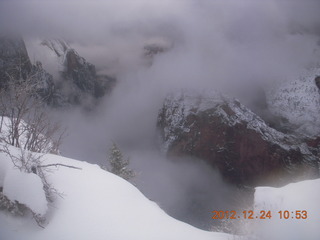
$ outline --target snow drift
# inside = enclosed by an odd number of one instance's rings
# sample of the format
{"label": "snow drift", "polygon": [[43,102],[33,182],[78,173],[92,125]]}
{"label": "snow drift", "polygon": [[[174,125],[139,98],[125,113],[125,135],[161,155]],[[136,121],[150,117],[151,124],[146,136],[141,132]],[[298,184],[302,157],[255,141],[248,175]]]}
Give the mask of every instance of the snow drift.
{"label": "snow drift", "polygon": [[[319,239],[320,233],[319,224],[320,226],[320,210],[319,206],[320,198],[320,179],[310,180],[294,183],[293,183],[281,188],[261,187],[256,188],[255,197],[255,212],[259,212],[261,210],[272,212],[272,218],[270,219],[260,220],[256,226],[256,230],[255,231],[258,239],[263,239],[284,240],[282,239],[299,240],[303,239],[310,240],[315,240]],[[288,211],[289,215],[287,219],[282,216],[282,220],[280,217],[279,211]],[[305,219],[302,218],[298,219],[300,215],[296,215],[296,211],[306,211]]]}
{"label": "snow drift", "polygon": [[[99,166],[49,154],[44,156],[46,164],[55,163],[61,163],[81,168],[82,170],[60,167],[51,173],[47,178],[62,196],[57,198],[54,204],[49,206],[47,217],[48,225],[43,229],[39,228],[30,217],[14,217],[2,211],[0,213],[0,240],[7,240],[31,240],[84,239],[110,239],[114,240],[119,239],[167,239],[230,239],[230,234],[206,232],[174,219],[170,217],[153,202],[149,200],[135,187],[121,178],[102,170]],[[39,204],[40,195],[27,188],[23,189],[29,193],[24,196],[20,195],[24,183],[18,179],[9,186],[12,192],[18,194],[15,200],[27,201],[31,196],[36,197],[30,204]],[[0,163],[1,183],[12,180],[7,170],[12,168],[10,158],[0,152]]]}

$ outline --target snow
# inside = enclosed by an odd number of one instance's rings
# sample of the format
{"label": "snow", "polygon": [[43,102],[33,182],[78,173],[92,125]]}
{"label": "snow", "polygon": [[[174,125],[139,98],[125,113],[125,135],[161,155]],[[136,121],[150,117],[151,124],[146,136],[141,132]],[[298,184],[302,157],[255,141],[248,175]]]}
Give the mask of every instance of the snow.
{"label": "snow", "polygon": [[[318,240],[320,237],[320,210],[319,206],[320,198],[320,179],[310,180],[294,183],[293,183],[281,188],[263,187],[257,187],[254,200],[255,204],[254,208],[256,212],[263,210],[272,212],[272,218],[269,220],[260,220],[256,228],[255,233],[258,237],[258,239],[263,239],[284,240],[282,239],[299,240],[303,239],[310,240]],[[296,210],[307,211],[307,219],[293,219]],[[280,219],[278,211],[289,211],[291,215],[290,215],[289,219]]]}
{"label": "snow", "polygon": [[20,172],[20,170],[14,168],[10,168],[6,173],[5,179],[3,185],[3,194],[7,196],[12,202],[16,201],[27,206],[34,212],[41,215],[45,214],[47,210],[47,202],[41,179],[37,174]]}
{"label": "snow", "polygon": [[[121,178],[103,170],[99,166],[55,155],[48,154],[44,156],[44,163],[49,164],[60,163],[81,168],[81,170],[63,167],[53,167],[48,176],[49,180],[60,194],[49,208],[46,215],[48,225],[42,230],[29,216],[21,217],[14,217],[4,211],[0,211],[0,240],[24,240],[91,239],[99,240],[106,239],[118,240],[125,239],[154,240],[187,239],[216,239],[220,240],[233,239],[238,237],[223,233],[209,232],[201,230],[174,219],[169,216],[155,203],[149,200],[135,187]],[[254,200],[254,211],[258,212],[261,210],[272,211],[272,219],[252,222],[253,234],[254,239],[262,240],[266,239],[315,240],[319,239],[320,231],[319,225],[320,221],[320,178],[291,184],[281,188],[263,187],[257,187]],[[37,175],[22,173],[13,168],[10,158],[3,153],[0,153],[0,186],[4,187],[3,193],[9,197],[27,205],[35,211],[42,212],[46,211],[46,206],[43,205],[44,193],[38,191],[41,187],[41,182]],[[306,210],[308,214],[308,219],[278,219],[278,210],[286,211]],[[12,154],[19,153],[18,149],[12,147]]]}
{"label": "snow", "polygon": [[310,135],[311,136],[315,136],[320,133],[320,99],[319,90],[314,82],[315,77],[320,75],[320,67],[314,67],[304,71],[296,76],[292,76],[288,79],[274,86],[271,90],[267,92],[267,97],[269,108],[275,115],[281,116],[286,118],[293,124],[297,125],[297,132]]}
{"label": "snow", "polygon": [[64,69],[65,54],[67,49],[70,48],[68,44],[62,40],[58,39],[44,40],[36,39],[25,39],[26,46],[30,59],[40,61],[42,64],[44,69],[51,74],[55,78],[59,79],[61,73]]}
{"label": "snow", "polygon": [[7,161],[5,161],[1,160],[0,163],[0,186],[3,186],[4,181],[6,172],[7,170],[7,165],[8,165]]}
{"label": "snow", "polygon": [[[270,127],[258,116],[242,104],[236,99],[214,90],[207,89],[201,92],[185,89],[175,94],[168,95],[164,103],[163,108],[165,120],[167,124],[164,128],[164,133],[165,141],[162,147],[162,152],[167,152],[168,149],[177,138],[180,132],[189,132],[190,125],[187,120],[188,116],[196,115],[202,112],[210,111],[210,116],[218,116],[227,126],[234,126],[237,124],[246,124],[247,128],[258,132],[264,140],[271,142],[280,146],[288,151],[291,149],[298,149],[306,155],[313,156],[305,144],[301,144],[293,135],[285,134]],[[230,109],[232,113],[226,113],[224,106]],[[314,159],[310,156],[311,161]]]}
{"label": "snow", "polygon": [[[31,218],[26,216],[22,218],[14,217],[0,210],[0,240],[44,240],[55,240],[59,239],[68,240],[94,239],[99,240],[111,239],[115,240],[120,239],[158,240],[182,239],[186,240],[203,239],[214,239],[221,240],[232,239],[231,235],[200,230],[187,224],[174,219],[166,214],[157,204],[149,200],[135,187],[121,178],[103,170],[99,166],[55,155],[44,155],[45,164],[60,163],[81,168],[81,170],[64,167],[52,167],[52,171],[48,176],[49,180],[62,197],[57,197],[53,205],[49,206],[49,210],[46,216],[48,223],[44,229],[40,228]],[[19,177],[7,171],[4,183],[9,181],[21,184],[26,178],[29,183],[36,182],[33,175],[27,177],[23,174]],[[1,162],[7,162],[10,166],[10,160],[4,153],[0,153]],[[23,184],[19,188],[13,189],[12,193],[17,194],[22,190]],[[33,193],[37,198],[39,193]],[[37,200],[33,203],[37,206]],[[14,187],[9,185],[5,187]]]}

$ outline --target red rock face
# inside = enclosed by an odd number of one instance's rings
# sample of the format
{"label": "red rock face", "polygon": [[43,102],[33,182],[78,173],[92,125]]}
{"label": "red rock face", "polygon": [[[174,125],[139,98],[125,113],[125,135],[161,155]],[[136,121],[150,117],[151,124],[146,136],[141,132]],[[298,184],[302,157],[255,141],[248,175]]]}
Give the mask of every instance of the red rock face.
{"label": "red rock face", "polygon": [[[181,96],[178,101],[167,99],[159,116],[158,123],[163,138],[168,149],[166,149],[168,156],[194,156],[202,159],[209,163],[210,165],[219,169],[225,179],[235,184],[248,185],[259,185],[264,184],[273,185],[284,184],[303,177],[308,178],[317,177],[319,172],[317,165],[317,159],[310,150],[297,139],[279,132],[269,127],[258,117],[238,102],[233,100],[221,102],[211,107],[207,105],[206,109],[202,109],[196,104],[192,104],[189,98],[186,102],[191,103],[191,107],[185,105],[185,100]],[[175,116],[174,121],[171,116]]]}

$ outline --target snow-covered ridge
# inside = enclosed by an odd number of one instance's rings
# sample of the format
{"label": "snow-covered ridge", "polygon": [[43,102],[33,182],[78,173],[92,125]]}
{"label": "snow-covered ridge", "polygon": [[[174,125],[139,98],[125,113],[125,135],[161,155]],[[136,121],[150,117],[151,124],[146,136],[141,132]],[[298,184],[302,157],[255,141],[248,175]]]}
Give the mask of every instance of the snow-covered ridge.
{"label": "snow-covered ridge", "polygon": [[315,78],[320,75],[320,67],[315,67],[304,71],[298,76],[294,76],[287,80],[281,82],[273,87],[267,94],[268,105],[271,112],[272,112],[276,115],[287,118],[290,122],[298,127],[297,132],[313,136],[320,134],[320,92],[315,83]]}
{"label": "snow-covered ridge", "polygon": [[58,39],[46,39],[41,42],[41,45],[46,46],[50,49],[55,52],[58,57],[59,57],[63,56],[65,52],[69,49],[70,49],[70,47],[64,40]]}
{"label": "snow-covered ridge", "polygon": [[[53,212],[49,217],[49,223],[45,229],[40,229],[29,217],[17,218],[0,211],[0,239],[5,240],[30,240],[77,239],[81,240],[92,239],[100,240],[105,239],[146,239],[165,240],[188,239],[213,240],[232,239],[236,237],[225,234],[202,231],[169,217],[154,203],[145,198],[135,187],[122,179],[101,169],[96,165],[54,155],[45,155],[46,163],[60,163],[72,165],[81,168],[82,170],[66,168],[55,169],[50,175],[50,180],[61,194],[54,206],[49,206]],[[320,234],[318,226],[319,221],[318,217],[320,213],[318,206],[320,199],[320,180],[313,180],[288,185],[282,188],[275,188],[257,187],[255,195],[255,212],[270,210],[274,213],[271,220],[251,220],[249,223],[253,229],[251,235],[260,239],[272,239],[276,240],[291,239],[299,239],[316,240]],[[278,219],[277,213],[278,209],[291,211],[302,210],[308,210],[308,220]],[[4,174],[3,169],[10,167],[10,159],[0,152],[0,176],[7,178],[9,173]],[[26,194],[33,194],[29,188],[19,188]],[[14,182],[22,187],[23,182]]]}
{"label": "snow-covered ridge", "polygon": [[56,80],[61,78],[61,73],[68,71],[68,61],[67,57],[70,52],[74,55],[76,59],[72,61],[78,61],[80,65],[84,65],[86,67],[87,65],[91,66],[91,64],[86,62],[86,60],[77,53],[66,41],[62,39],[57,38],[56,39],[34,40],[26,41],[27,50],[28,50],[30,57],[40,61],[48,72],[54,76]]}
{"label": "snow-covered ridge", "polygon": [[[91,65],[91,64],[86,62],[86,60],[82,57],[65,41],[61,39],[46,39],[41,42],[41,45],[47,47],[57,55],[58,61],[64,68],[68,67],[68,62],[67,57],[69,52],[71,52],[76,56],[76,60],[82,65]],[[66,71],[66,69],[63,70]]]}
{"label": "snow-covered ridge", "polygon": [[[270,127],[258,116],[242,104],[236,99],[221,93],[214,90],[205,90],[201,92],[197,92],[189,90],[183,90],[177,93],[169,95],[164,101],[163,110],[165,110],[164,116],[167,116],[166,122],[171,123],[164,127],[164,135],[169,137],[164,144],[164,152],[177,137],[175,133],[177,128],[178,129],[183,132],[187,132],[191,130],[186,127],[186,116],[193,115],[210,110],[210,116],[218,116],[226,125],[233,126],[240,123],[247,123],[247,128],[258,132],[264,140],[280,145],[284,149],[288,150],[292,148],[299,148],[302,153],[312,155],[305,143],[302,145],[300,140],[291,135],[285,134]],[[293,145],[292,143],[297,143]]]}
{"label": "snow-covered ridge", "polygon": [[112,77],[105,75],[98,75],[94,65],[86,61],[86,59],[79,55],[77,51],[73,48],[65,41],[61,39],[51,39],[39,40],[29,39],[26,43],[30,58],[41,62],[43,66],[53,77],[55,83],[56,95],[58,95],[60,99],[54,104],[60,106],[67,106],[70,104],[77,104],[81,103],[86,104],[90,103],[94,100],[100,98],[112,90],[116,80]]}
{"label": "snow-covered ridge", "polygon": [[[89,239],[102,240],[108,239],[117,240],[128,239],[153,240],[199,239],[203,240],[207,239],[226,240],[232,238],[228,234],[203,231],[174,219],[170,217],[153,202],[149,200],[135,187],[121,178],[103,170],[99,166],[55,155],[48,154],[44,157],[44,164],[53,164],[60,163],[80,168],[82,170],[62,167],[52,167],[52,171],[48,175],[48,179],[52,185],[62,197],[57,196],[55,202],[49,205],[49,210],[47,214],[47,226],[43,229],[36,225],[32,218],[28,216],[20,217],[14,217],[5,211],[0,211],[0,240],[7,240],[55,240],[59,239],[68,240],[85,240]],[[46,211],[46,206],[42,205],[43,190],[35,183],[40,183],[37,175],[32,173],[22,173],[12,165],[11,159],[0,151],[0,186],[10,199],[19,201],[37,212]],[[12,147],[12,155],[20,150]]]}

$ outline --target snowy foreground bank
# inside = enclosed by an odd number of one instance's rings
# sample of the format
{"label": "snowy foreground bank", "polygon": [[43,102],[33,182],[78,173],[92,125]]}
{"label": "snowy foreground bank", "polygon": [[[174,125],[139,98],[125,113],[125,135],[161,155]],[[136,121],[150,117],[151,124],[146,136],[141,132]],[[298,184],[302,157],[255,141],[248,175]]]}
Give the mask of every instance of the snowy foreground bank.
{"label": "snowy foreground bank", "polygon": [[[61,167],[49,174],[49,180],[62,196],[57,198],[53,206],[49,206],[49,213],[47,217],[48,224],[44,229],[40,228],[31,217],[12,217],[7,213],[0,211],[0,240],[7,240],[107,240],[116,240],[145,239],[160,240],[215,239],[219,240],[230,239],[230,235],[203,231],[170,217],[153,202],[149,200],[135,187],[121,178],[103,170],[98,166],[54,155],[45,155],[45,164],[56,163],[61,163],[78,167],[83,170]],[[12,176],[11,170],[12,166],[9,158],[0,152],[0,184],[8,182],[6,178]],[[28,193],[27,186],[19,188],[19,184],[28,185],[28,181],[21,181],[17,177],[17,189],[20,193],[20,199],[24,197],[25,202],[31,204],[31,198],[36,202],[43,203],[33,192]],[[40,211],[44,207],[37,209],[35,206],[30,206]],[[19,194],[11,191],[12,195]]]}
{"label": "snowy foreground bank", "polygon": [[260,213],[260,211],[270,211],[271,215],[271,219],[257,220],[257,224],[254,230],[256,236],[261,236],[257,239],[288,240],[320,240],[320,179],[315,180],[311,180],[293,183],[281,188],[261,187],[256,188],[255,197],[255,213]]}
{"label": "snowy foreground bank", "polygon": [[[132,239],[147,240],[199,240],[211,240],[240,239],[228,234],[203,231],[170,217],[153,202],[147,199],[139,190],[129,183],[118,177],[99,168],[99,166],[51,154],[43,156],[46,164],[59,163],[70,165],[81,168],[82,170],[63,167],[53,167],[47,178],[61,195],[52,206],[44,205],[44,196],[37,185],[41,184],[33,173],[20,175],[19,170],[13,168],[11,161],[4,153],[0,153],[0,183],[3,187],[3,191],[11,200],[18,199],[35,211],[40,213],[46,211],[47,224],[44,229],[38,226],[30,216],[18,217],[12,217],[8,212],[0,211],[0,240],[7,240],[103,240],[128,240]],[[320,233],[320,179],[290,184],[282,188],[257,187],[255,195],[254,217],[261,211],[271,211],[272,215],[271,219],[261,219],[247,220],[243,226],[248,228],[249,239],[314,240],[319,239]],[[299,210],[306,210],[308,215],[306,219],[292,219]],[[290,218],[281,220],[278,211],[286,211],[290,211]],[[18,149],[12,148],[14,153]]]}

